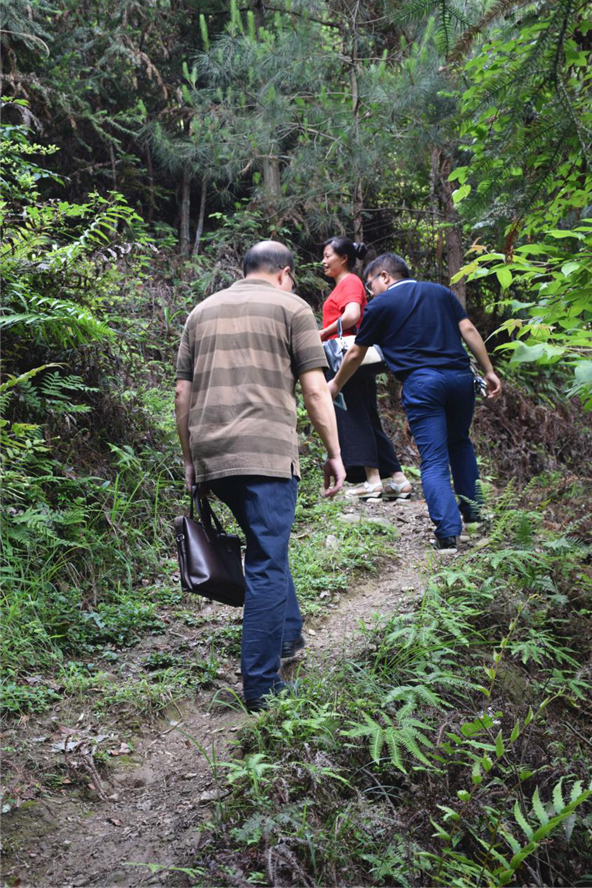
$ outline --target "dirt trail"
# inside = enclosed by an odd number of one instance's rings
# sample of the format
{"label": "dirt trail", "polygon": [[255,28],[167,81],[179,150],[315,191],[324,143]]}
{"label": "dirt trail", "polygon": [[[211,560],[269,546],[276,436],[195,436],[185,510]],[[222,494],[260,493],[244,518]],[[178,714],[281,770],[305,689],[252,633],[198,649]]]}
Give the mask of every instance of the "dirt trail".
{"label": "dirt trail", "polygon": [[[107,777],[101,777],[98,793],[61,785],[52,790],[44,786],[41,796],[4,817],[4,885],[37,888],[65,888],[188,884],[184,875],[169,871],[153,873],[146,867],[133,867],[129,863],[149,863],[174,866],[188,865],[197,840],[196,829],[207,817],[217,790],[206,760],[189,736],[222,760],[229,757],[236,732],[249,716],[220,702],[221,691],[209,691],[168,710],[166,718],[141,726],[131,744],[133,752],[112,758]],[[351,653],[362,620],[370,624],[376,612],[386,615],[409,609],[424,587],[430,524],[424,502],[416,500],[405,503],[362,504],[346,508],[343,519],[355,524],[359,519],[392,523],[399,529],[398,558],[382,566],[380,576],[359,580],[348,592],[339,596],[320,617],[305,624],[307,646],[302,658],[324,658],[329,669],[333,660]],[[54,713],[53,719],[28,719],[3,734],[3,748],[23,744],[33,754],[55,737],[58,718]],[[73,732],[86,721],[82,706],[69,715]],[[240,691],[239,677],[224,675],[220,683]],[[288,675],[294,672],[294,662],[285,666]],[[214,608],[222,620],[226,609]],[[54,729],[52,737],[39,735]],[[58,723],[65,724],[63,711]]]}

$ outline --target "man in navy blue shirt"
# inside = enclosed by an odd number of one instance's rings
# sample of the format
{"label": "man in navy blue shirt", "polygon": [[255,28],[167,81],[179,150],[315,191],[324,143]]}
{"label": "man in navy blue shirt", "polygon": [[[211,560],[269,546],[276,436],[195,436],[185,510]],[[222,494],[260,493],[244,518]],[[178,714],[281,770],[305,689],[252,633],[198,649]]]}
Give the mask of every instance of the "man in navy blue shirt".
{"label": "man in navy blue shirt", "polygon": [[[475,404],[474,381],[468,356],[463,346],[464,341],[480,365],[487,388],[487,396],[496,399],[501,391],[501,383],[494,371],[483,340],[454,294],[442,285],[413,281],[405,261],[392,253],[385,253],[369,264],[364,273],[368,294],[374,297],[366,309],[353,347],[347,352],[340,370],[328,385],[334,398],[360,365],[369,346],[376,344],[382,349],[386,363],[403,385],[402,402],[421,457],[421,478],[430,516],[435,525],[436,548],[444,552],[455,552],[462,527],[461,514],[466,523],[479,519],[478,469],[469,433]],[[456,500],[450,481],[450,469],[460,503]]]}

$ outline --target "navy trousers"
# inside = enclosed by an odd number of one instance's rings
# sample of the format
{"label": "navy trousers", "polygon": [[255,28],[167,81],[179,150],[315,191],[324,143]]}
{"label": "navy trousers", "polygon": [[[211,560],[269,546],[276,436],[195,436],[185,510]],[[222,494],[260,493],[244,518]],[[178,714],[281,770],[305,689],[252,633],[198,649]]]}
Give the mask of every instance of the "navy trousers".
{"label": "navy trousers", "polygon": [[[474,450],[469,435],[475,401],[471,370],[440,370],[423,368],[412,372],[404,381],[402,400],[412,432],[421,456],[421,481],[430,516],[436,526],[435,533],[438,538],[457,536],[462,532],[461,514],[468,521],[477,518],[480,493],[478,487],[479,475]],[[451,469],[455,490],[460,499],[458,504],[449,480]]]}
{"label": "navy trousers", "polygon": [[246,537],[245,575],[246,579],[246,590],[243,620],[241,667],[245,700],[253,700],[267,693],[280,681],[279,674],[282,644],[297,639],[301,632],[302,620],[288,561],[288,546],[295,513],[297,482],[295,476],[290,479],[243,475],[226,477],[209,483],[210,488],[231,510]]}

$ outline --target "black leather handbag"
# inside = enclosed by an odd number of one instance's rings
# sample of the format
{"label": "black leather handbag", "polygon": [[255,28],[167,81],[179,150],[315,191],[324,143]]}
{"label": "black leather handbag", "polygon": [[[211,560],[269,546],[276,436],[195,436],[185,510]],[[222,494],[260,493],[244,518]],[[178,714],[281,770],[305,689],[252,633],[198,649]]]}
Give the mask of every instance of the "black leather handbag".
{"label": "black leather handbag", "polygon": [[[245,591],[245,581],[241,558],[240,541],[238,536],[226,533],[214,512],[207,498],[200,498],[196,484],[191,491],[190,517],[183,516],[173,519],[178,553],[182,589],[231,606],[240,607],[244,605]],[[200,520],[194,520],[194,504]]]}

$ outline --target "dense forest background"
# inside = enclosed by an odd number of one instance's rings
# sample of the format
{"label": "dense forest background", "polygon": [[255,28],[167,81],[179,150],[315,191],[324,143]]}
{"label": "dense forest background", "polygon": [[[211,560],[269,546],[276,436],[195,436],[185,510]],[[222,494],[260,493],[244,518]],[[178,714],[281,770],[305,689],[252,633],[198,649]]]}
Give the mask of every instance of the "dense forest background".
{"label": "dense forest background", "polygon": [[[100,658],[163,628],[157,605],[174,600],[161,578],[175,569],[169,526],[184,492],[172,416],[173,365],[182,324],[194,304],[239,276],[244,251],[258,239],[274,237],[290,245],[297,258],[297,290],[317,311],[330,288],[319,269],[323,240],[339,233],[406,257],[416,277],[450,284],[482,333],[506,387],[500,404],[478,409],[475,431],[488,480],[506,490],[497,542],[532,554],[506,559],[521,579],[519,613],[546,588],[528,574],[541,551],[536,514],[550,507],[556,539],[539,559],[555,586],[543,620],[537,608],[515,661],[556,670],[546,683],[539,675],[538,700],[564,693],[568,715],[577,724],[590,691],[589,674],[575,673],[578,654],[560,654],[565,621],[578,621],[577,652],[590,640],[589,516],[583,493],[592,455],[592,3],[579,0],[196,0],[60,0],[13,0],[2,3],[2,226],[2,424],[4,633],[2,643],[4,711],[10,716],[44,712],[63,696],[92,686]],[[478,880],[450,838],[449,855],[436,873],[456,884],[507,884],[524,859],[503,864],[489,851]],[[161,670],[159,682],[137,690],[156,706],[207,679],[207,667],[198,674]],[[403,425],[395,384],[384,381],[381,401],[400,451],[411,467],[417,456]],[[560,791],[527,838],[537,844],[551,815],[565,821],[583,800],[574,789],[569,812]],[[321,458],[302,411],[300,419],[304,464],[313,477]],[[562,583],[574,588],[572,570],[589,597],[569,599]],[[591,745],[586,737],[574,754],[582,775]],[[515,611],[502,609],[487,628],[493,633]],[[543,631],[546,654],[527,648]],[[467,588],[485,588],[481,573],[467,579]],[[412,885],[434,876],[427,863]],[[526,506],[507,497],[526,488]],[[368,882],[385,884],[389,867]]]}

